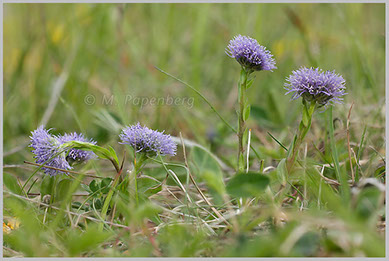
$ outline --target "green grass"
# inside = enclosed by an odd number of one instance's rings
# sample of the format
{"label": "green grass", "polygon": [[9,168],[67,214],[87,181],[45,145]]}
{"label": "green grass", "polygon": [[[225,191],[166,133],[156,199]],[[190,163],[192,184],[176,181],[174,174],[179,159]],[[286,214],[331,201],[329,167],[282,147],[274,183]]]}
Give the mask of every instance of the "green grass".
{"label": "green grass", "polygon": [[[4,219],[6,223],[16,219],[21,225],[4,236],[3,256],[102,256],[107,257],[150,256],[385,256],[383,223],[385,219],[383,194],[379,186],[363,186],[363,181],[370,177],[385,184],[385,4],[4,4],[4,102],[3,141]],[[180,140],[180,136],[193,143],[186,143],[186,160],[180,143],[177,156],[163,159],[164,163],[148,161],[138,181],[140,204],[127,200],[128,194],[115,193],[113,199],[117,212],[112,219],[112,204],[103,230],[99,229],[102,204],[107,193],[98,191],[85,202],[93,178],[74,175],[78,181],[60,176],[56,199],[50,208],[40,194],[47,190],[48,179],[39,170],[20,193],[22,187],[37,167],[22,162],[33,160],[28,144],[30,132],[38,127],[42,122],[56,134],[67,132],[82,132],[105,148],[112,145],[121,161],[125,152],[124,172],[131,169],[132,154],[130,149],[117,143],[121,127],[139,122],[153,129],[163,130]],[[250,151],[250,171],[260,172],[262,163],[271,185],[261,191],[237,214],[239,194],[229,195],[229,181],[234,175],[237,164],[238,139],[227,124],[237,129],[237,88],[240,66],[223,52],[229,41],[235,34],[250,35],[274,54],[278,69],[273,72],[256,72],[253,86],[246,92],[252,111],[246,126],[252,129],[251,144],[257,153]],[[283,88],[286,76],[301,66],[318,66],[325,70],[335,70],[346,79],[347,94],[343,103],[332,108],[332,125],[328,115],[329,111],[314,114],[311,127],[301,147],[295,172],[284,178],[275,170],[293,139],[301,117],[301,101],[291,101]],[[74,170],[104,177],[115,178],[115,170],[107,160],[95,160]],[[193,99],[193,104],[140,106],[133,98],[169,97]],[[346,133],[348,112],[354,101],[350,119],[351,167]],[[189,172],[210,203],[206,203],[190,179]],[[172,174],[166,179],[166,170],[172,170],[184,187],[184,191]],[[245,192],[250,191],[261,186],[244,184]],[[160,71],[156,67],[190,85],[193,89]],[[351,168],[358,181],[351,188]],[[228,224],[218,219],[214,209],[224,216]],[[287,182],[284,188],[280,188],[280,178]],[[95,97],[91,105],[87,97]],[[52,93],[60,90],[58,98]],[[197,92],[204,96],[210,105]]]}

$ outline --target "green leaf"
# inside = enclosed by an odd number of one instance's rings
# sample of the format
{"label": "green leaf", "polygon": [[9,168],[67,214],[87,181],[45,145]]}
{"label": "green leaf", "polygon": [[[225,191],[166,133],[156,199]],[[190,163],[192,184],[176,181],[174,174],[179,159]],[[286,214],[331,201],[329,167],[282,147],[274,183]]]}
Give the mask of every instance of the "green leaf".
{"label": "green leaf", "polygon": [[4,172],[3,175],[3,181],[5,186],[12,192],[16,194],[21,194],[21,188],[18,183],[16,178],[11,174]]}
{"label": "green leaf", "polygon": [[54,183],[54,178],[56,177],[46,176],[45,176],[42,181],[41,183],[40,190],[41,197],[43,198],[43,196],[48,195],[50,195],[52,190],[52,187]]}
{"label": "green leaf", "polygon": [[247,108],[246,106],[243,112],[244,121],[247,121],[250,115],[250,105],[247,105]]}
{"label": "green leaf", "polygon": [[243,154],[240,154],[239,157],[238,161],[239,159],[239,166],[244,169],[245,163],[245,159]]}
{"label": "green leaf", "polygon": [[384,173],[385,175],[386,167],[387,166],[383,165],[379,167],[375,170],[375,172],[374,176],[377,177],[379,177],[383,175]]}
{"label": "green leaf", "polygon": [[242,86],[246,80],[247,78],[247,74],[245,70],[245,69],[242,68],[240,74],[239,85]]}
{"label": "green leaf", "polygon": [[243,133],[242,141],[244,146],[247,146],[248,142],[248,128],[245,128],[244,132]]}
{"label": "green leaf", "polygon": [[253,197],[257,196],[268,186],[270,181],[268,177],[264,175],[258,173],[252,172],[246,173],[238,173],[228,182],[226,187],[229,194],[235,197]]}
{"label": "green leaf", "polygon": [[96,192],[99,188],[98,182],[96,180],[92,180],[90,184],[89,183],[89,188],[92,192]]}
{"label": "green leaf", "polygon": [[102,179],[101,182],[100,187],[102,188],[106,187],[111,183],[113,179],[109,177]]}
{"label": "green leaf", "polygon": [[81,207],[82,203],[81,205],[81,202],[75,201],[77,202],[72,202],[72,208],[79,209],[77,208]]}
{"label": "green leaf", "polygon": [[112,158],[115,160],[118,165],[119,165],[119,161],[115,150],[110,146],[108,146],[108,148]]}
{"label": "green leaf", "polygon": [[108,177],[109,178],[106,178],[102,179],[100,185],[101,193],[106,194],[109,192],[110,186],[111,183],[113,179]]}
{"label": "green leaf", "polygon": [[255,77],[252,77],[250,80],[249,78],[246,84],[246,89],[249,89],[252,85],[254,81]]}
{"label": "green leaf", "polygon": [[89,193],[93,193],[92,192],[89,187],[90,186],[81,183],[80,185],[83,189]]}
{"label": "green leaf", "polygon": [[56,201],[60,200],[65,198],[71,186],[72,182],[72,180],[70,179],[64,179],[60,181],[57,186],[56,191],[55,197]]}
{"label": "green leaf", "polygon": [[161,183],[157,180],[148,177],[143,176],[137,179],[138,191],[139,194],[143,194],[144,196],[148,197],[152,195],[161,191],[162,187],[163,186],[159,186],[160,184]]}
{"label": "green leaf", "polygon": [[302,115],[302,122],[305,127],[307,127],[309,123],[309,117],[307,109],[305,105],[304,104]]}
{"label": "green leaf", "polygon": [[73,148],[77,149],[86,150],[94,152],[97,156],[104,159],[113,160],[119,165],[119,162],[116,153],[111,146],[108,150],[102,147],[86,142],[76,141],[71,141],[61,145],[61,148]]}
{"label": "green leaf", "polygon": [[286,160],[284,157],[279,163],[276,170],[277,178],[281,184],[281,185],[285,186],[287,182],[287,173],[286,164]]}

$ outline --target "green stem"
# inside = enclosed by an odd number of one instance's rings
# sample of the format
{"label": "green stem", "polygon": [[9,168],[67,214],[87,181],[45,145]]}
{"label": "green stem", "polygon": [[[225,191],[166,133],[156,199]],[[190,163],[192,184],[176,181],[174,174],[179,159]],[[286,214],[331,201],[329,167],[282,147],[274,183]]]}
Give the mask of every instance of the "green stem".
{"label": "green stem", "polygon": [[55,200],[54,196],[55,197],[56,188],[58,184],[58,175],[57,175],[53,177],[50,177],[51,180],[50,181],[51,191],[50,204],[51,206],[54,202]]}
{"label": "green stem", "polygon": [[[101,211],[101,215],[102,221],[105,221],[105,219],[107,215],[108,208],[111,201],[114,193],[119,182],[121,175],[122,169],[120,168],[119,167],[116,160],[110,159],[114,166],[117,171],[117,173],[115,177],[112,185],[109,191],[105,200]],[[99,230],[103,230],[104,227],[104,223],[100,223],[99,226]],[[122,165],[123,167],[123,162]]]}
{"label": "green stem", "polygon": [[[103,205],[101,212],[101,217],[104,222],[107,215],[108,208],[115,190],[118,183],[121,172],[119,171],[116,175],[114,179],[113,183],[108,193]],[[99,226],[99,230],[103,230],[104,224],[105,223],[100,223]]]}
{"label": "green stem", "polygon": [[245,167],[244,154],[245,150],[244,145],[244,137],[246,129],[246,121],[248,117],[249,116],[245,116],[248,104],[246,97],[247,85],[248,77],[251,72],[242,67],[241,71],[240,78],[238,85],[238,89],[239,97],[238,95],[239,107],[239,114],[237,137],[238,135],[238,172],[244,172]]}
{"label": "green stem", "polygon": [[[57,180],[58,176],[50,176],[46,178],[49,178],[49,187],[51,188],[50,191],[50,198],[49,205],[53,205],[54,201],[55,194],[55,190],[57,186]],[[52,213],[52,209],[50,207],[48,210],[49,213]],[[43,198],[42,199],[43,201]]]}
{"label": "green stem", "polygon": [[134,180],[135,192],[136,204],[138,207],[139,203],[138,190],[137,182],[137,178],[138,174],[141,170],[148,159],[146,153],[141,153],[138,159],[135,156],[134,159]]}
{"label": "green stem", "polygon": [[120,168],[117,162],[112,158],[109,159],[114,166],[114,167],[117,173],[118,172],[120,171]]}
{"label": "green stem", "polygon": [[140,205],[139,204],[138,190],[137,181],[137,177],[138,171],[137,166],[140,165],[136,163],[136,160],[134,163],[134,182],[135,192],[136,206]]}
{"label": "green stem", "polygon": [[299,148],[301,145],[303,141],[311,126],[312,116],[317,106],[316,102],[313,101],[309,103],[303,99],[303,108],[302,119],[300,123],[298,132],[295,136],[290,149],[289,147],[286,165],[287,169],[287,172],[290,174],[296,160],[297,155]]}

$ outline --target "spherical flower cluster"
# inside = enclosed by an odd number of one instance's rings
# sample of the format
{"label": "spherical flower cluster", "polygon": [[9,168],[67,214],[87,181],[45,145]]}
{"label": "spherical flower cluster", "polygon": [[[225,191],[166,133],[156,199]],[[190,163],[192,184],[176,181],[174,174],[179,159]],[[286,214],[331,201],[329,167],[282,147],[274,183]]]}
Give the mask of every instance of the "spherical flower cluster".
{"label": "spherical flower cluster", "polygon": [[167,135],[162,132],[155,131],[150,129],[146,127],[142,127],[138,122],[136,125],[129,126],[122,130],[122,132],[119,136],[121,140],[120,144],[127,144],[133,147],[137,153],[140,152],[145,153],[149,156],[154,156],[158,154],[163,155],[169,155],[174,156],[176,153],[177,146],[175,142],[171,139],[170,135]]}
{"label": "spherical flower cluster", "polygon": [[292,99],[296,99],[300,97],[310,102],[313,101],[320,105],[326,105],[329,103],[339,103],[343,100],[342,96],[346,94],[345,91],[345,82],[344,78],[340,75],[335,73],[335,71],[324,71],[318,68],[312,68],[301,67],[299,70],[293,71],[291,75],[286,79],[287,83],[285,83],[285,89],[289,91],[285,94],[292,93]]}
{"label": "spherical flower cluster", "polygon": [[254,39],[246,36],[236,35],[230,42],[226,49],[226,54],[232,58],[234,58],[244,67],[249,70],[256,71],[265,70],[269,70],[278,69],[275,65],[275,61],[271,52],[261,45]]}
{"label": "spherical flower cluster", "polygon": [[[86,151],[72,148],[68,153],[67,159],[69,163],[78,162],[85,162],[96,157],[95,153],[94,153],[90,151]],[[95,145],[96,143],[97,142],[91,139],[90,140],[86,139],[84,135],[75,132],[69,134],[65,133],[64,135],[58,137],[59,140],[61,144],[63,144],[72,141],[76,141],[87,142]]]}
{"label": "spherical flower cluster", "polygon": [[[41,126],[34,131],[30,137],[31,141],[29,147],[33,147],[32,151],[37,164],[42,164],[59,169],[68,170],[72,169],[71,165],[74,161],[83,162],[96,157],[93,152],[77,150],[78,149],[64,149],[59,147],[63,144],[70,141],[78,141],[89,142],[95,145],[96,141],[88,140],[81,134],[74,133],[61,136],[57,136],[50,134],[50,128],[48,131]],[[44,167],[42,169],[44,173],[53,176],[59,174],[63,174],[66,172]]]}
{"label": "spherical flower cluster", "polygon": [[[29,146],[33,148],[32,152],[35,155],[36,163],[45,165],[61,169],[68,170],[72,168],[66,160],[64,152],[59,154],[60,155],[54,156],[60,152],[59,147],[61,145],[57,137],[50,134],[48,130],[44,129],[42,125],[39,128],[32,132],[32,136],[30,136],[31,142]],[[45,168],[41,168],[45,173],[51,176],[58,174],[63,174],[64,172],[53,169]],[[53,158],[51,157],[56,156]]]}

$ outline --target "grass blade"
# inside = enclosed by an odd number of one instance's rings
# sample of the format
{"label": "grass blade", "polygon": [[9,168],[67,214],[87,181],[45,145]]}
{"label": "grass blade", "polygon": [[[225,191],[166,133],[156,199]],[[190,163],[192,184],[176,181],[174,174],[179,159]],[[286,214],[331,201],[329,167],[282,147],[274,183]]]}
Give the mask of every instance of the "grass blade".
{"label": "grass blade", "polygon": [[367,126],[365,125],[361,138],[360,143],[358,148],[357,157],[357,164],[355,174],[355,180],[357,184],[359,180],[359,169],[360,163],[359,163],[361,155],[363,154],[363,145],[366,132]]}
{"label": "grass blade", "polygon": [[339,161],[338,154],[335,141],[334,132],[334,128],[332,114],[332,107],[330,107],[327,112],[329,127],[330,142],[331,150],[331,155],[334,163],[335,171],[337,179],[340,183],[341,184],[340,189],[344,203],[347,205],[350,199],[350,191],[347,180],[348,180],[347,175],[347,174],[340,171]]}
{"label": "grass blade", "polygon": [[270,137],[275,141],[286,151],[288,151],[288,149],[279,141],[269,132],[267,132]]}

